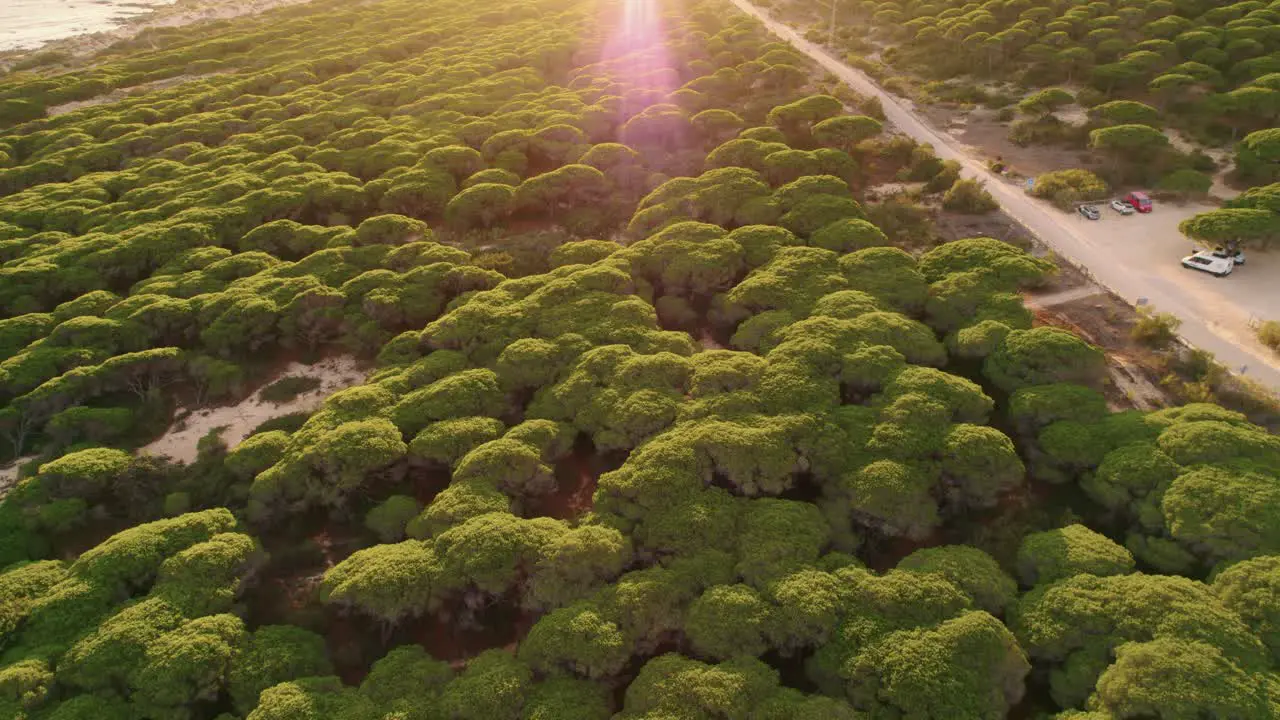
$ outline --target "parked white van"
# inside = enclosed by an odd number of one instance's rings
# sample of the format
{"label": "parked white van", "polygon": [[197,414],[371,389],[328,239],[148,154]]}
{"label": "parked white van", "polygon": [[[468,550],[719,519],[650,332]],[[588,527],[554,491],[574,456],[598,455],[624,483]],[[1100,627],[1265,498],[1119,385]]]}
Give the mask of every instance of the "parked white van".
{"label": "parked white van", "polygon": [[1232,272],[1235,266],[1234,258],[1228,257],[1219,257],[1211,251],[1201,251],[1182,258],[1181,263],[1184,267],[1209,273],[1219,277],[1224,277]]}

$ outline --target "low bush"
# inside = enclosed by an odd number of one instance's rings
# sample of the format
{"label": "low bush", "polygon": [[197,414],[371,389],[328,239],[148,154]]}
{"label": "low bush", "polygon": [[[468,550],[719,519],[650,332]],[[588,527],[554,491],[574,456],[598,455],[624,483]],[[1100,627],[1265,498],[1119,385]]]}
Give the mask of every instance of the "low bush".
{"label": "low bush", "polygon": [[1035,197],[1049,200],[1064,210],[1077,202],[1103,199],[1108,193],[1109,188],[1106,182],[1090,171],[1082,169],[1069,169],[1046,173],[1037,177],[1029,193]]}
{"label": "low bush", "polygon": [[1260,324],[1256,331],[1258,340],[1274,351],[1280,352],[1280,321],[1273,320],[1269,320]]}
{"label": "low bush", "polygon": [[1213,179],[1204,173],[1191,169],[1181,169],[1165,175],[1157,184],[1155,189],[1159,194],[1177,199],[1205,196],[1212,186]]}
{"label": "low bush", "polygon": [[943,200],[943,207],[949,211],[967,214],[981,214],[993,211],[998,208],[998,203],[986,189],[983,183],[973,179],[957,179],[945,194]]}
{"label": "low bush", "polygon": [[1072,143],[1078,139],[1079,133],[1075,127],[1058,119],[1051,115],[1030,119],[1020,120],[1011,124],[1008,135],[1009,140],[1015,144],[1024,147],[1036,144],[1046,145]]}
{"label": "low bush", "polygon": [[311,416],[311,412],[297,412],[271,418],[263,422],[253,429],[249,434],[255,435],[278,430],[288,433],[293,433],[302,427]]}
{"label": "low bush", "polygon": [[943,167],[938,173],[928,180],[922,190],[926,194],[933,194],[947,192],[959,179],[961,165],[957,161],[949,160],[943,162]]}
{"label": "low bush", "polygon": [[259,393],[259,398],[265,402],[277,405],[291,402],[300,395],[320,387],[322,381],[318,378],[309,376],[288,376],[278,380],[263,388]]}
{"label": "low bush", "polygon": [[1131,336],[1134,341],[1155,349],[1165,349],[1177,339],[1177,330],[1182,322],[1172,314],[1156,312],[1146,307],[1138,309],[1139,317],[1131,331]]}

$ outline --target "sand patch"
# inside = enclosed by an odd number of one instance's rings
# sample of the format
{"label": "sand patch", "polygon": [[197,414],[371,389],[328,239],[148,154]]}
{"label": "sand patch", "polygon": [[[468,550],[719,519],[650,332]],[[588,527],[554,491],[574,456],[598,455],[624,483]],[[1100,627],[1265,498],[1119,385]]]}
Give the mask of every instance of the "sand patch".
{"label": "sand patch", "polygon": [[1134,362],[1118,354],[1108,355],[1108,376],[1118,397],[1109,398],[1114,410],[1134,409],[1145,411],[1151,411],[1170,406],[1172,402],[1168,394],[1152,380],[1150,372],[1143,369]]}
{"label": "sand patch", "polygon": [[1166,127],[1164,131],[1172,146],[1180,152],[1189,153],[1199,150],[1203,152],[1214,160],[1219,169],[1213,176],[1213,183],[1209,192],[1211,197],[1221,200],[1230,200],[1239,195],[1240,191],[1227,185],[1226,180],[1228,174],[1234,166],[1234,160],[1233,153],[1230,149],[1198,146],[1176,129]]}
{"label": "sand patch", "polygon": [[8,465],[0,467],[0,498],[7,494],[18,482],[20,469],[25,465],[35,459],[36,455],[32,455],[18,458]]}
{"label": "sand patch", "polygon": [[153,91],[166,89],[184,83],[191,81],[219,75],[230,74],[234,71],[223,71],[219,72],[192,75],[182,75],[126,88],[118,88],[102,95],[84,100],[68,102],[60,105],[46,107],[46,117],[53,117],[81,109],[118,101],[131,97],[140,95]]}
{"label": "sand patch", "polygon": [[1056,110],[1053,114],[1060,120],[1068,124],[1079,126],[1086,125],[1089,121],[1087,109],[1078,105],[1071,105]]}
{"label": "sand patch", "polygon": [[140,449],[140,453],[166,456],[180,462],[189,463],[196,459],[198,441],[215,428],[223,428],[220,435],[229,448],[233,448],[243,441],[255,427],[273,418],[300,412],[311,412],[319,408],[325,399],[336,391],[365,382],[370,370],[361,367],[353,356],[343,355],[325,359],[310,366],[294,362],[263,383],[263,388],[282,378],[292,376],[313,377],[320,381],[320,386],[285,403],[273,404],[263,400],[258,390],[237,405],[194,410],[183,420],[173,424],[164,436]]}
{"label": "sand patch", "polygon": [[873,201],[897,195],[921,191],[926,183],[920,182],[901,182],[895,181],[882,183],[866,188],[864,192],[867,200]]}

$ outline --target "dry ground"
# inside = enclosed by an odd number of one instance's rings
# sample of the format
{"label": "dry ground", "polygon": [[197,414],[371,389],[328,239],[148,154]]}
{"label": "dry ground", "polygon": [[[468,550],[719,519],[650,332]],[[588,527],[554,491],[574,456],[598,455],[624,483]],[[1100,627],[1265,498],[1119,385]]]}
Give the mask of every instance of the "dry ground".
{"label": "dry ground", "polygon": [[997,111],[981,108],[964,109],[941,105],[915,104],[915,111],[926,118],[930,124],[947,134],[971,154],[991,160],[1000,159],[1010,170],[1010,175],[1017,177],[1031,177],[1051,171],[1067,168],[1092,167],[1097,161],[1089,152],[1057,145],[1032,145],[1024,147],[1012,143],[1008,138],[1010,122],[996,119]]}
{"label": "dry ground", "polygon": [[[345,355],[328,358],[309,366],[294,362],[263,382],[263,388],[281,378],[291,376],[315,377],[321,381],[320,387],[299,395],[290,402],[275,405],[262,400],[257,392],[235,405],[191,411],[186,418],[177,422],[160,438],[140,449],[142,453],[165,456],[188,464],[196,459],[198,441],[212,430],[223,427],[220,435],[229,448],[233,448],[246,438],[253,429],[269,419],[299,412],[315,411],[328,396],[337,391],[363,382],[369,372],[361,368],[354,357]],[[179,410],[178,417],[185,413]]]}
{"label": "dry ground", "polygon": [[1138,318],[1137,311],[1122,300],[1089,283],[1074,290],[1083,296],[1046,306],[1037,305],[1037,298],[1054,296],[1034,295],[1028,297],[1028,303],[1035,313],[1037,325],[1050,325],[1070,330],[1103,349],[1107,359],[1108,382],[1104,392],[1112,409],[1152,410],[1175,404],[1175,398],[1161,386],[1163,364],[1151,350],[1134,341],[1130,334]]}
{"label": "dry ground", "polygon": [[2,498],[18,481],[21,468],[26,464],[34,460],[36,456],[32,455],[19,458],[4,467],[0,467],[0,498]]}
{"label": "dry ground", "polygon": [[84,100],[68,102],[64,104],[46,107],[46,114],[49,118],[87,107],[95,106],[117,101],[149,92],[169,88],[190,81],[222,74],[227,74],[231,71],[194,75],[182,75],[126,88],[118,88],[108,93]]}

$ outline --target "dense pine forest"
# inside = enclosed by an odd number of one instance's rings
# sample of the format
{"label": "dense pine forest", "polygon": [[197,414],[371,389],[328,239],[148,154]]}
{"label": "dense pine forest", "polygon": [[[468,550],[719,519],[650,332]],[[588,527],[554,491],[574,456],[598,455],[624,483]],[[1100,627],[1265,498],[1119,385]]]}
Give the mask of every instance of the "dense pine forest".
{"label": "dense pine forest", "polygon": [[[884,122],[877,104],[839,86],[724,0],[529,0],[497,6],[456,0],[319,0],[246,18],[144,32],[81,64],[38,53],[0,76],[0,461],[17,465],[0,513],[0,717],[28,720],[982,720],[994,718],[1248,720],[1280,717],[1280,440],[1239,412],[1203,402],[1149,411],[1123,409],[1110,394],[1107,353],[1068,331],[1040,323],[1019,294],[1051,281],[1053,260],[993,237],[944,238],[913,208],[872,192],[905,177],[957,198],[982,190]],[[292,398],[279,367],[353,355],[368,373],[312,410],[273,417],[234,443],[212,428],[187,463],[144,449],[209,408],[236,404],[265,387]],[[940,29],[898,52],[912,62],[969,63],[993,47]],[[1089,32],[1102,59],[1127,67],[1171,48],[1130,42],[1108,22]],[[1109,68],[1110,85],[1183,88],[1219,56],[1200,51],[1173,80]],[[956,14],[946,1],[906,17],[890,6],[873,13],[874,27],[920,28],[919,18]],[[1262,68],[1240,14],[1224,54],[1235,63]],[[1058,14],[1026,0],[992,4],[1050,30]],[[1052,82],[1069,65],[1020,65]]]}

